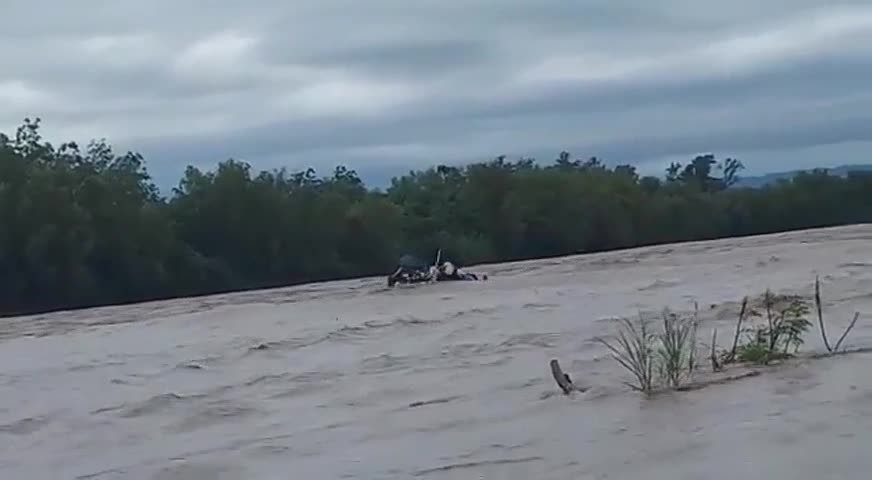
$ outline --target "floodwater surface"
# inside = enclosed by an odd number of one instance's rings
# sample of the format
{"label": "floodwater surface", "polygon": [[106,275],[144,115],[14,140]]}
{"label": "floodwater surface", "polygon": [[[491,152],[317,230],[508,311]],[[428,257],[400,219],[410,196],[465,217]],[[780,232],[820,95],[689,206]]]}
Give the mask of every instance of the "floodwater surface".
{"label": "floodwater surface", "polygon": [[[758,376],[698,390],[643,398],[621,382],[631,380],[593,337],[613,332],[612,318],[658,314],[664,307],[689,314],[699,304],[701,343],[718,327],[720,343],[729,343],[742,296],[759,296],[765,289],[811,296],[815,275],[820,275],[830,336],[837,338],[857,310],[862,315],[847,344],[872,347],[872,225],[663,246],[608,253],[469,268],[489,274],[490,280],[389,289],[377,278],[0,320],[0,478],[10,479],[491,479],[861,479],[872,473],[872,355],[860,354],[792,362],[765,370]],[[552,379],[547,362],[556,357],[575,382],[589,390],[564,397]],[[815,317],[802,351],[823,351]]]}

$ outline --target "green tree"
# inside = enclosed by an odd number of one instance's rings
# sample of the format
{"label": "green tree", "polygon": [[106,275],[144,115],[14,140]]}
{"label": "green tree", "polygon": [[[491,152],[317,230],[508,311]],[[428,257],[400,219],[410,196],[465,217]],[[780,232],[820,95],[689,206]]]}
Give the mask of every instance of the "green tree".
{"label": "green tree", "polygon": [[843,178],[818,169],[759,188],[736,188],[743,164],[735,158],[718,159],[712,154],[698,155],[685,165],[673,161],[662,177],[640,176],[632,165],[608,166],[596,156],[580,161],[564,150],[547,166],[527,157],[512,161],[505,156],[464,166],[440,165],[394,178],[385,193],[367,188],[354,170],[339,164],[328,176],[319,176],[314,169],[254,171],[248,163],[228,158],[209,171],[189,165],[168,198],[162,197],[150,178],[143,156],[133,152],[117,154],[105,140],[93,141],[83,148],[72,142],[55,147],[41,137],[39,119],[26,119],[13,135],[0,135],[0,313],[7,314],[125,302],[388,273],[401,253],[413,253],[429,260],[438,250],[457,263],[527,259],[688,240],[696,240],[872,221],[872,175],[852,172]]}

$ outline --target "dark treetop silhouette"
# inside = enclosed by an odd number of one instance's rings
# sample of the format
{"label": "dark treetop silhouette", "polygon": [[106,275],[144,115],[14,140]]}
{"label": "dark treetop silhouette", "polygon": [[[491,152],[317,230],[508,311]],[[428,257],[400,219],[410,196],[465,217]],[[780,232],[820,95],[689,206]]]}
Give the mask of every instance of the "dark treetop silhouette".
{"label": "dark treetop silhouette", "polygon": [[547,167],[529,159],[508,162],[505,157],[464,167],[439,166],[393,179],[387,191],[368,190],[353,170],[338,166],[331,176],[320,177],[312,170],[290,173],[286,169],[253,173],[247,163],[227,159],[209,173],[190,166],[168,199],[160,197],[138,153],[115,154],[104,141],[92,142],[83,150],[72,142],[55,147],[40,138],[38,120],[26,120],[13,136],[0,135],[0,313],[8,314],[117,303],[389,273],[402,253],[409,252],[429,259],[438,248],[457,264],[535,258],[668,242],[717,238],[869,221],[872,217],[872,176],[858,173],[841,178],[816,170],[757,189],[733,187],[743,164],[731,158],[718,162],[712,155],[698,156],[686,165],[672,164],[663,178],[639,176],[630,164],[607,168],[596,158],[578,162],[565,151]]}

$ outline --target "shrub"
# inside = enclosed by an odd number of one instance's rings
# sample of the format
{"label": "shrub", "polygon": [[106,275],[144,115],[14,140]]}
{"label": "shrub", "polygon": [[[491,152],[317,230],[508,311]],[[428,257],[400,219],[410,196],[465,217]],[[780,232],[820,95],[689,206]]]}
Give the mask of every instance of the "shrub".
{"label": "shrub", "polygon": [[752,317],[765,317],[765,324],[747,326],[744,330],[748,337],[748,342],[737,346],[735,359],[740,361],[765,365],[774,360],[786,358],[792,355],[790,351],[792,346],[794,355],[804,342],[803,336],[811,326],[811,322],[807,319],[810,309],[806,300],[799,296],[775,295],[768,289],[763,296],[760,308],[764,309],[764,314],[753,308],[751,312]]}

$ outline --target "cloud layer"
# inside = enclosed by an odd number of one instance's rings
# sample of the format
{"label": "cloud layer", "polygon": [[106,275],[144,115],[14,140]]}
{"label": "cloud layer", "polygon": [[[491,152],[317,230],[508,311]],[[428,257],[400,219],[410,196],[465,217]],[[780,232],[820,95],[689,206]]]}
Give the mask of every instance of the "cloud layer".
{"label": "cloud layer", "polygon": [[132,2],[127,0],[62,2],[6,0],[3,16],[16,19],[0,28],[0,50],[6,65],[0,72],[0,130],[10,131],[26,116],[42,116],[47,136],[61,140],[106,137],[111,143],[146,153],[152,174],[172,183],[188,163],[209,167],[230,156],[249,160],[258,168],[314,166],[323,170],[342,162],[375,179],[440,162],[467,162],[504,154],[552,158],[561,149],[657,169],[668,159],[706,151],[743,157],[755,171],[794,168],[785,152],[839,144],[840,159],[821,158],[819,164],[835,164],[864,155],[872,135],[872,6],[865,0],[833,2],[805,0],[664,0],[656,2],[621,0],[474,0],[458,1],[340,0],[260,1],[255,4],[224,0]]}

